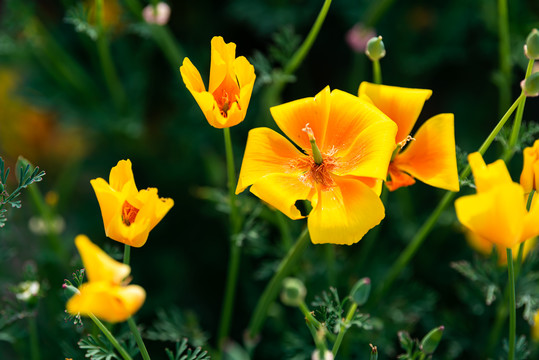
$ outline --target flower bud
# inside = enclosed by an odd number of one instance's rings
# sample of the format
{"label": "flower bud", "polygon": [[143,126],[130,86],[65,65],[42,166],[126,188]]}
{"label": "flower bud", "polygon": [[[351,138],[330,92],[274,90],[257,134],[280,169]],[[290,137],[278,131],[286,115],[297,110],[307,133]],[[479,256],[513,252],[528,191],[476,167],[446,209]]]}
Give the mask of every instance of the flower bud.
{"label": "flower bud", "polygon": [[436,349],[442,337],[444,329],[444,326],[440,326],[430,331],[421,341],[420,348],[423,353],[428,355],[433,353]]}
{"label": "flower bud", "polygon": [[528,36],[524,48],[525,55],[530,59],[539,60],[539,32],[537,29],[533,29]]}
{"label": "flower bud", "polygon": [[539,73],[534,73],[521,82],[521,87],[527,97],[535,97],[539,95]]}
{"label": "flower bud", "polygon": [[168,4],[163,2],[159,2],[155,7],[151,4],[145,7],[142,14],[145,21],[150,24],[163,25],[167,24],[170,16],[171,10]]}
{"label": "flower bud", "polygon": [[331,351],[327,350],[326,350],[322,359],[320,356],[320,351],[317,349],[312,353],[311,360],[333,360],[334,358],[334,357]]}
{"label": "flower bud", "polygon": [[382,36],[377,36],[379,37],[374,37],[370,39],[367,43],[365,54],[373,61],[376,61],[382,58],[386,55],[386,52],[384,44],[382,40]]}
{"label": "flower bud", "polygon": [[350,296],[353,302],[359,306],[365,304],[368,299],[370,292],[371,286],[371,282],[369,278],[362,278],[355,284],[350,293]]}
{"label": "flower bud", "polygon": [[281,294],[281,300],[285,305],[292,306],[297,306],[304,301],[306,294],[306,289],[304,285],[300,279],[288,277],[283,280],[283,288]]}

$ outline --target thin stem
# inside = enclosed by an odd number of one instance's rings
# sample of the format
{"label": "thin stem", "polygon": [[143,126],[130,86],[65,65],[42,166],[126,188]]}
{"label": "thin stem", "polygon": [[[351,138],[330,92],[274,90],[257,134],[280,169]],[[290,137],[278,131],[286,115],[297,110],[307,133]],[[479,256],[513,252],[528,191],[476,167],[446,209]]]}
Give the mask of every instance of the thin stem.
{"label": "thin stem", "polygon": [[510,317],[509,336],[509,360],[514,360],[515,352],[516,328],[516,316],[515,293],[515,280],[513,262],[512,249],[507,247],[507,259],[508,267],[509,287],[510,287],[509,294],[509,313]]}
{"label": "thin stem", "polygon": [[335,341],[335,336],[331,333],[327,331],[327,327],[316,319],[310,311],[304,301],[302,301],[299,305],[300,310],[301,310],[305,317],[308,324],[314,326],[317,330],[319,329],[323,329],[325,333],[325,336],[329,338],[331,341]]}
{"label": "thin stem", "polygon": [[107,338],[116,349],[122,357],[125,360],[132,360],[131,356],[129,355],[125,349],[121,346],[117,340],[112,334],[105,326],[95,315],[91,314],[88,315]]}
{"label": "thin stem", "polygon": [[36,312],[36,316],[30,316],[28,320],[29,332],[30,340],[30,344],[31,360],[39,360],[40,358],[40,352],[38,334],[36,322],[36,318],[37,314]]}
{"label": "thin stem", "polygon": [[375,84],[382,84],[382,76],[380,64],[379,60],[374,60],[372,61],[373,67],[373,80]]}
{"label": "thin stem", "polygon": [[276,272],[266,287],[262,295],[259,299],[256,307],[249,323],[248,332],[251,338],[254,338],[259,333],[267,315],[267,311],[272,302],[274,301],[282,285],[282,280],[287,276],[288,276],[308,245],[310,239],[308,229],[306,228],[299,237],[297,241],[280,263]]}
{"label": "thin stem", "polygon": [[344,322],[341,326],[339,333],[332,349],[333,356],[336,357],[336,356],[348,327],[349,322],[351,321],[357,309],[357,304],[353,302],[352,302],[351,306],[347,314],[346,318]]}
{"label": "thin stem", "polygon": [[130,252],[131,246],[126,244],[125,245],[124,250],[123,263],[129,265],[130,263]]}
{"label": "thin stem", "polygon": [[[516,271],[515,272],[517,277],[519,273],[522,263],[524,248],[526,240],[520,244],[517,257]],[[527,211],[529,212],[535,192],[535,190],[532,190],[528,195],[528,197],[526,207]]]}
{"label": "thin stem", "polygon": [[131,331],[134,336],[137,343],[139,349],[144,360],[150,360],[150,357],[144,343],[139,331],[133,318],[129,317],[127,321]]}
{"label": "thin stem", "polygon": [[509,104],[511,96],[510,87],[512,81],[511,78],[511,60],[510,43],[509,24],[507,0],[498,0],[498,24],[499,46],[499,57],[501,81],[499,85],[500,97],[500,112],[507,108]]}

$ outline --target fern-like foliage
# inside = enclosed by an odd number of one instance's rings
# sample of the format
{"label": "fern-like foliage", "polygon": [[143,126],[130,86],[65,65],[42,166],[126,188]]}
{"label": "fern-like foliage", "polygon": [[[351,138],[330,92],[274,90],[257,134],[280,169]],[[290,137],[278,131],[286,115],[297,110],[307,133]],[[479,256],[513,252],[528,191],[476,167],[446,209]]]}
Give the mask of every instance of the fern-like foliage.
{"label": "fern-like foliage", "polygon": [[169,349],[164,349],[167,355],[169,360],[209,360],[211,359],[209,355],[199,347],[192,349],[188,347],[188,340],[189,339],[185,338],[180,341],[176,343],[176,349],[174,353]]}
{"label": "fern-like foliage", "polygon": [[207,342],[208,338],[207,334],[202,331],[199,326],[198,321],[194,314],[190,313],[182,313],[178,308],[173,308],[168,311],[162,309],[157,311],[157,319],[149,330],[145,334],[145,338],[153,340],[177,342],[184,338],[188,337],[193,345],[198,346],[202,346]]}
{"label": "fern-like foliage", "polygon": [[120,359],[116,354],[112,345],[107,341],[106,342],[102,340],[102,336],[100,335],[94,336],[90,335],[85,339],[81,339],[78,344],[79,348],[86,351],[85,357],[94,360],[105,360]]}
{"label": "fern-like foliage", "polygon": [[77,32],[85,34],[93,40],[95,41],[98,37],[98,33],[96,27],[92,25],[88,22],[88,14],[82,3],[80,3],[67,10],[66,16],[63,20],[67,23],[72,24]]}

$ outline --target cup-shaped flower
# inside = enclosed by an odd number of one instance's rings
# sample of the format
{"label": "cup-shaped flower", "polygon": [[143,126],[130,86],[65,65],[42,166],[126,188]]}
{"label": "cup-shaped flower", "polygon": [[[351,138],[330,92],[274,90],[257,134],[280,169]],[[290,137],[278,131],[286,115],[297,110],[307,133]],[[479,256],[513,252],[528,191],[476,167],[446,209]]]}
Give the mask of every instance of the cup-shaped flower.
{"label": "cup-shaped flower", "polygon": [[533,201],[530,210],[526,210],[526,200],[522,186],[512,181],[504,162],[499,160],[487,166],[479,153],[472,153],[468,158],[475,179],[477,194],[461,197],[455,201],[455,207],[458,219],[465,227],[494,244],[503,248],[512,248],[525,240],[539,235],[539,210],[538,201]]}
{"label": "cup-shaped flower", "polygon": [[146,294],[143,288],[137,285],[125,285],[125,280],[130,273],[130,266],[114,260],[84,235],[80,235],[75,238],[75,243],[80,254],[88,279],[79,289],[80,292],[69,299],[66,308],[69,313],[75,315],[79,314],[84,315],[92,314],[103,320],[111,322],[121,322],[126,320],[132,315],[137,312],[144,302]]}
{"label": "cup-shaped flower", "polygon": [[225,43],[222,37],[213,37],[211,41],[211,61],[209,83],[207,92],[199,72],[189,59],[185,58],[180,69],[182,78],[187,88],[193,96],[203,112],[209,124],[217,128],[226,128],[236,125],[244,120],[249,103],[255,79],[254,67],[242,56],[235,58],[236,44],[232,43]]}
{"label": "cup-shaped flower", "polygon": [[533,146],[525,148],[523,152],[523,168],[520,179],[520,183],[523,187],[525,192],[529,193],[533,190],[539,190],[539,140],[536,140]]}
{"label": "cup-shaped flower", "polygon": [[359,89],[359,97],[370,101],[396,123],[399,128],[395,139],[396,149],[390,164],[388,174],[391,180],[386,182],[388,189],[393,191],[401,187],[413,185],[417,179],[432,186],[453,191],[459,191],[459,183],[457,167],[454,131],[454,115],[449,113],[437,115],[427,120],[417,131],[412,138],[410,134],[416,122],[426,100],[430,98],[432,91],[425,89],[406,88],[361,82]]}
{"label": "cup-shaped flower", "polygon": [[394,123],[373,105],[357,97],[338,90],[331,90],[327,87],[314,97],[297,100],[271,108],[271,113],[279,128],[293,141],[295,145],[276,132],[267,128],[257,128],[250,131],[236,191],[238,194],[251,185],[250,191],[292,219],[304,218],[295,204],[298,200],[309,200],[313,208],[307,220],[312,243],[352,244],[360,240],[367,231],[378,224],[385,216],[383,204],[379,198],[381,187],[394,146],[394,139],[397,129]]}
{"label": "cup-shaped flower", "polygon": [[140,247],[146,243],[149,233],[174,205],[173,200],[168,198],[159,198],[157,188],[149,188],[138,191],[134,179],[131,160],[119,160],[117,165],[111,169],[108,183],[101,177],[90,181],[97,197],[101,210],[106,236],[112,239],[131,246]]}

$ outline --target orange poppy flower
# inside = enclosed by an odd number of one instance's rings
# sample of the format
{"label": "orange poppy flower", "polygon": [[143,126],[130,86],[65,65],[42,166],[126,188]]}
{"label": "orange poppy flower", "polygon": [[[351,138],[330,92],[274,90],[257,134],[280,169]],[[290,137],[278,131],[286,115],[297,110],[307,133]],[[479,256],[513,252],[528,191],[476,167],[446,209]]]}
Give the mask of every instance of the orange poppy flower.
{"label": "orange poppy flower", "polygon": [[236,44],[232,43],[226,44],[222,37],[214,37],[211,41],[211,60],[209,86],[207,92],[199,72],[189,59],[185,58],[180,69],[182,78],[187,88],[193,96],[203,112],[209,124],[217,128],[226,128],[236,125],[244,120],[249,103],[255,79],[254,68],[244,56],[235,57]]}
{"label": "orange poppy flower", "polygon": [[112,239],[131,246],[140,247],[144,245],[147,240],[149,233],[162,219],[174,204],[173,200],[168,198],[159,198],[157,188],[151,188],[138,191],[134,179],[130,160],[121,160],[111,170],[108,183],[101,177],[90,181],[95,192],[101,209],[106,235]]}
{"label": "orange poppy flower", "polygon": [[535,140],[533,147],[528,147],[524,149],[523,154],[524,161],[523,168],[520,179],[520,182],[524,189],[526,193],[530,193],[533,190],[539,190],[539,140]]}
{"label": "orange poppy flower", "polygon": [[339,90],[332,91],[327,87],[313,98],[301,99],[270,108],[272,115],[278,126],[300,149],[276,132],[267,128],[257,128],[250,131],[236,191],[240,193],[249,186],[252,193],[293,219],[304,218],[294,204],[299,200],[309,200],[313,208],[308,217],[308,225],[312,243],[352,244],[360,240],[367,231],[378,224],[385,216],[383,204],[379,198],[380,186],[387,173],[387,168],[394,146],[394,139],[397,129],[394,123],[375,107],[363,100]]}
{"label": "orange poppy flower", "polygon": [[409,186],[415,183],[415,178],[429,185],[452,191],[459,191],[459,183],[456,160],[456,154],[454,134],[454,114],[440,114],[429,119],[418,129],[413,138],[410,135],[425,102],[432,94],[432,90],[405,88],[374,84],[362,81],[359,88],[359,97],[370,101],[397,124],[398,130],[395,140],[397,147],[388,172],[391,180],[386,182],[388,189],[392,191],[404,186]]}
{"label": "orange poppy flower", "polygon": [[70,298],[66,306],[67,311],[73,315],[86,315],[93,314],[100,319],[111,322],[119,322],[127,320],[130,316],[137,312],[144,302],[146,294],[143,288],[137,285],[131,285],[125,286],[124,282],[130,273],[130,266],[114,260],[84,235],[80,235],[75,238],[75,243],[81,256],[86,273],[89,281],[79,288],[79,293]]}

